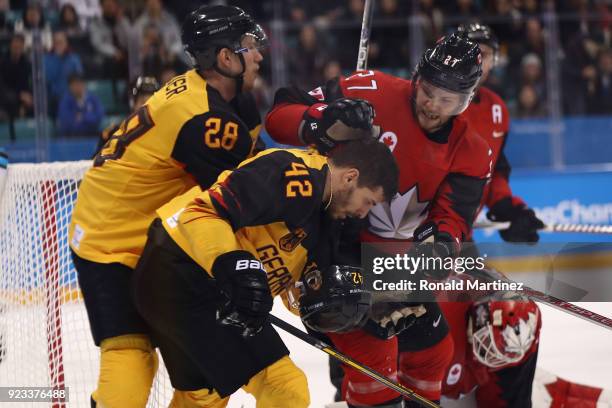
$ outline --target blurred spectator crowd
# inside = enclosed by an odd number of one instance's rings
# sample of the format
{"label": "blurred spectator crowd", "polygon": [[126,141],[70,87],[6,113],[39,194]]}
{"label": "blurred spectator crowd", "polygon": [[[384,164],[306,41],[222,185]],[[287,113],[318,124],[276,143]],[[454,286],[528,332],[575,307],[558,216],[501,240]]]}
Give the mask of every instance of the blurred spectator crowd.
{"label": "blurred spectator crowd", "polygon": [[[154,76],[162,84],[190,67],[180,40],[180,23],[186,14],[205,2],[190,0],[0,0],[0,124],[6,124],[13,138],[21,135],[19,124],[32,118],[34,106],[32,64],[33,33],[38,29],[43,48],[48,113],[57,136],[96,136],[101,129],[128,112],[127,98],[130,85],[140,75]],[[561,115],[612,115],[612,57],[611,42],[612,2],[608,0],[376,0],[368,61],[368,66],[408,78],[421,52],[461,23],[477,21],[489,24],[498,36],[501,44],[497,65],[487,84],[505,98],[515,119],[550,116],[551,96],[549,87],[556,87]],[[354,69],[365,0],[329,0],[323,1],[285,0],[229,1],[208,2],[237,5],[248,11],[264,26],[271,40],[261,79],[256,91],[262,110],[267,110],[280,77],[307,89]]]}

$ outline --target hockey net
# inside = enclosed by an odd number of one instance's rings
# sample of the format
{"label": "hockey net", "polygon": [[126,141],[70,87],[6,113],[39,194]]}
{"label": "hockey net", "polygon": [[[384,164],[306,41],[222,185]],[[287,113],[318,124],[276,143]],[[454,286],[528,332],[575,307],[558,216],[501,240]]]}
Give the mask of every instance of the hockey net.
{"label": "hockey net", "polygon": [[[96,385],[99,362],[99,352],[92,340],[85,308],[78,285],[76,272],[72,264],[68,243],[68,227],[80,180],[91,163],[90,161],[8,165],[4,185],[0,179],[0,385],[14,387],[65,387],[69,389],[69,403],[54,401],[48,404],[53,407],[90,407],[89,398]],[[172,394],[171,385],[161,361],[149,402],[150,407],[167,406]],[[33,402],[32,406],[45,406]]]}

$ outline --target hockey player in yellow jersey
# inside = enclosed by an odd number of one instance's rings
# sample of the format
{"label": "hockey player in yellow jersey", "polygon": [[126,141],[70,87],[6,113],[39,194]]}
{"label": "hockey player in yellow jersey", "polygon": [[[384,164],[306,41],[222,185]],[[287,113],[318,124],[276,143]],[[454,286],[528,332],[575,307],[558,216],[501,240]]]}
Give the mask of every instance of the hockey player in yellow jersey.
{"label": "hockey player in yellow jersey", "polygon": [[135,309],[129,288],[130,279],[146,240],[146,232],[158,207],[195,186],[209,187],[224,170],[235,168],[239,163],[264,147],[259,139],[260,119],[254,99],[248,92],[253,86],[263,57],[260,50],[267,39],[261,27],[240,8],[225,6],[202,6],[189,15],[183,24],[182,38],[186,51],[194,62],[195,68],[170,80],[142,106],[124,120],[95,157],[93,166],[85,175],[80,187],[69,230],[69,241],[81,289],[84,297],[94,341],[101,351],[100,371],[97,388],[92,395],[92,405],[107,408],[139,408],[145,406],[157,366],[156,354],[152,347],[146,325]]}
{"label": "hockey player in yellow jersey", "polygon": [[242,163],[236,170],[224,172],[208,191],[196,187],[160,208],[148,234],[147,244],[134,273],[134,298],[138,310],[150,326],[169,373],[175,392],[171,407],[224,407],[232,393],[241,387],[256,397],[258,408],[306,408],[310,401],[305,375],[288,358],[288,351],[268,320],[273,296],[283,293],[306,271],[327,266],[324,255],[332,242],[334,220],[349,217],[364,218],[373,206],[394,196],[397,188],[398,169],[390,150],[373,138],[347,143],[331,153],[329,158],[301,150],[269,149]]}

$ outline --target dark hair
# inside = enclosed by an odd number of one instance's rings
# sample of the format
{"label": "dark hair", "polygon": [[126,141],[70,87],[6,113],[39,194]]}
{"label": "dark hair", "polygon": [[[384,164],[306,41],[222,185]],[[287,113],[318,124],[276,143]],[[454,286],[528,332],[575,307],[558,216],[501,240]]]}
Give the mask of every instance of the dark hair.
{"label": "dark hair", "polygon": [[385,200],[389,201],[395,196],[398,186],[399,170],[394,157],[387,145],[383,144],[372,138],[348,142],[340,145],[330,152],[330,159],[335,166],[349,168],[355,168],[359,171],[358,186],[374,189],[380,186],[383,190]]}
{"label": "dark hair", "polygon": [[[77,12],[75,6],[70,3],[65,3],[61,8],[59,14],[59,27],[66,28],[79,27],[79,16]],[[74,18],[74,22],[70,25],[66,20],[66,14],[69,10],[73,11]]]}
{"label": "dark hair", "polygon": [[22,15],[23,22],[25,28],[30,29],[37,28],[32,26],[31,26],[29,22],[26,17],[29,9],[36,9],[40,15],[40,19],[39,23],[37,27],[40,28],[44,27],[46,23],[45,18],[44,11],[40,3],[36,1],[28,2],[27,7],[23,10]]}

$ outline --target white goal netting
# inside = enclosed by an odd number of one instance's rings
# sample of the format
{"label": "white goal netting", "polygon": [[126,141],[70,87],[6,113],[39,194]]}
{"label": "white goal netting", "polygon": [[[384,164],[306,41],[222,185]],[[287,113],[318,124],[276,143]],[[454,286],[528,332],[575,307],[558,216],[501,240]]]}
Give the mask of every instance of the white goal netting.
{"label": "white goal netting", "polygon": [[[71,213],[81,178],[91,161],[34,164],[19,164],[9,165],[3,190],[3,174],[0,172],[0,387],[67,387],[69,391],[69,403],[49,402],[52,407],[90,407],[90,394],[95,388],[98,373],[99,353],[92,340],[85,308],[78,286],[76,272],[71,261],[67,237]],[[166,406],[171,396],[171,385],[161,362],[148,407]],[[31,403],[31,406],[42,407],[42,403]],[[19,406],[28,406],[22,402]]]}

